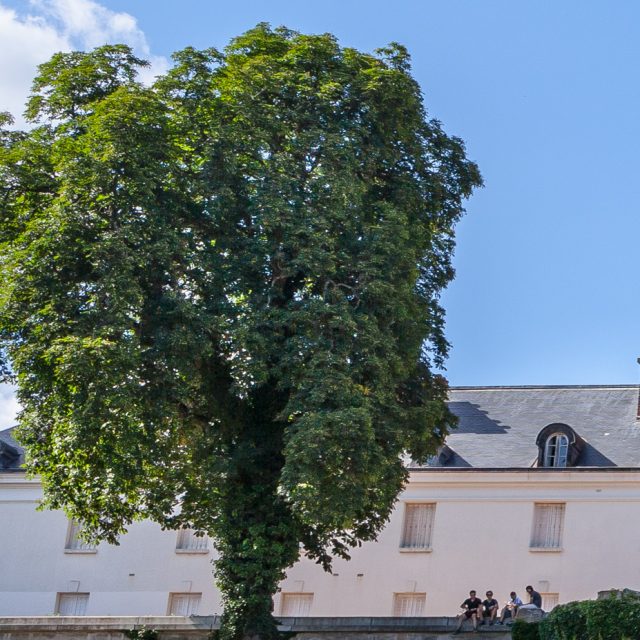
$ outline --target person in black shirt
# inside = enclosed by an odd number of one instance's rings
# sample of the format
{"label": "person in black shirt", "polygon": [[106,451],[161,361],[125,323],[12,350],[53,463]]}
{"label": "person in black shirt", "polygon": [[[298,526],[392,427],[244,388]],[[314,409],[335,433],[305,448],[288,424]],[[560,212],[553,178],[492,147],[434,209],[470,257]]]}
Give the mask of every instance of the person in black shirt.
{"label": "person in black shirt", "polygon": [[542,599],[541,594],[535,591],[531,585],[526,586],[526,591],[529,596],[529,603],[523,605],[518,608],[518,612],[515,618],[520,618],[526,610],[542,610]]}
{"label": "person in black shirt", "polygon": [[526,587],[527,594],[528,592],[530,599],[529,605],[531,604],[538,608],[542,608],[542,599],[541,594],[535,591],[531,585]]}
{"label": "person in black shirt", "polygon": [[463,623],[465,619],[472,619],[473,630],[477,632],[478,618],[480,615],[482,605],[482,601],[476,597],[476,590],[471,590],[469,594],[470,596],[461,604],[461,608],[464,610],[458,617],[458,625],[453,633],[456,634],[460,632]]}
{"label": "person in black shirt", "polygon": [[482,603],[482,616],[479,624],[485,624],[488,618],[489,625],[493,625],[496,620],[498,612],[499,606],[498,602],[495,598],[494,600],[492,591],[486,591],[486,599]]}

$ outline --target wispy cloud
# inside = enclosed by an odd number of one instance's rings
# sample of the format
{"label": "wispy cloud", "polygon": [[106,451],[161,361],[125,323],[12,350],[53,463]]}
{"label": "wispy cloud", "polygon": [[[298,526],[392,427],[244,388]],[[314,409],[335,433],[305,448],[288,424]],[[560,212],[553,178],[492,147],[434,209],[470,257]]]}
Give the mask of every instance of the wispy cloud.
{"label": "wispy cloud", "polygon": [[19,12],[4,5],[0,1],[0,110],[7,110],[17,118],[18,124],[22,124],[21,115],[38,65],[47,60],[57,51],[85,50],[108,43],[124,43],[132,46],[138,55],[149,60],[152,66],[141,75],[143,81],[148,82],[156,75],[167,69],[167,59],[152,54],[144,32],[139,27],[135,18],[127,13],[113,11],[92,0],[31,0],[27,11]]}
{"label": "wispy cloud", "polygon": [[20,407],[15,396],[14,389],[8,385],[0,385],[0,430],[15,426],[16,422],[16,416],[20,408]]}

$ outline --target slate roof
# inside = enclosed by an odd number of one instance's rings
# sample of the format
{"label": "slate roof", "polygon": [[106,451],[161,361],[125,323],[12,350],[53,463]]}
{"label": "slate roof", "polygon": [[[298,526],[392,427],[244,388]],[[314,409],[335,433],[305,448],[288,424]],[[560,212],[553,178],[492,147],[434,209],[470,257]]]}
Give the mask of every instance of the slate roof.
{"label": "slate roof", "polygon": [[586,443],[576,463],[575,467],[640,467],[640,422],[638,418],[640,391],[639,385],[615,386],[465,387],[451,388],[449,396],[449,408],[459,419],[459,426],[447,439],[446,444],[453,453],[439,466],[451,468],[498,468],[531,467],[537,459],[536,437],[543,427],[553,423],[567,423]]}
{"label": "slate roof", "polygon": [[0,472],[13,471],[19,471],[24,462],[24,449],[13,439],[12,435],[13,427],[5,430],[0,431]]}

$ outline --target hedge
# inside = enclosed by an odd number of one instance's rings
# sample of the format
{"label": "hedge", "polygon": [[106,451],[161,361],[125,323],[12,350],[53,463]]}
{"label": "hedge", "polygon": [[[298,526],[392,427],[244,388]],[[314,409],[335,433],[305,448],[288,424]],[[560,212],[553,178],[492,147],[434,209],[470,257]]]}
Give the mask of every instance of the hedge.
{"label": "hedge", "polygon": [[[604,600],[573,602],[555,607],[552,612],[541,621],[538,627],[539,640],[640,640],[640,600],[632,597],[617,598],[614,596]],[[517,640],[514,634],[513,638]]]}
{"label": "hedge", "polygon": [[516,620],[513,624],[511,628],[512,640],[539,640],[539,630],[540,622],[526,622],[523,620]]}

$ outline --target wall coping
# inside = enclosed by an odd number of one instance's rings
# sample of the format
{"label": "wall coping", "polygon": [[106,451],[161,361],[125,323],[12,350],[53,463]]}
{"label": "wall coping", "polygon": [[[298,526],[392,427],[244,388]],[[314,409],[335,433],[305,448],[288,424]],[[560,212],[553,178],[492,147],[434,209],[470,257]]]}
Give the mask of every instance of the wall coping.
{"label": "wall coping", "polygon": [[[34,616],[32,617],[0,617],[0,633],[12,631],[54,632],[75,631],[120,631],[125,629],[152,628],[159,631],[199,631],[217,629],[220,625],[220,616],[82,616]],[[430,632],[452,632],[457,625],[457,617],[278,617],[282,631],[313,632],[323,631],[332,632],[407,632],[411,631]],[[484,626],[483,632],[505,633],[509,628],[502,626],[488,627]]]}

